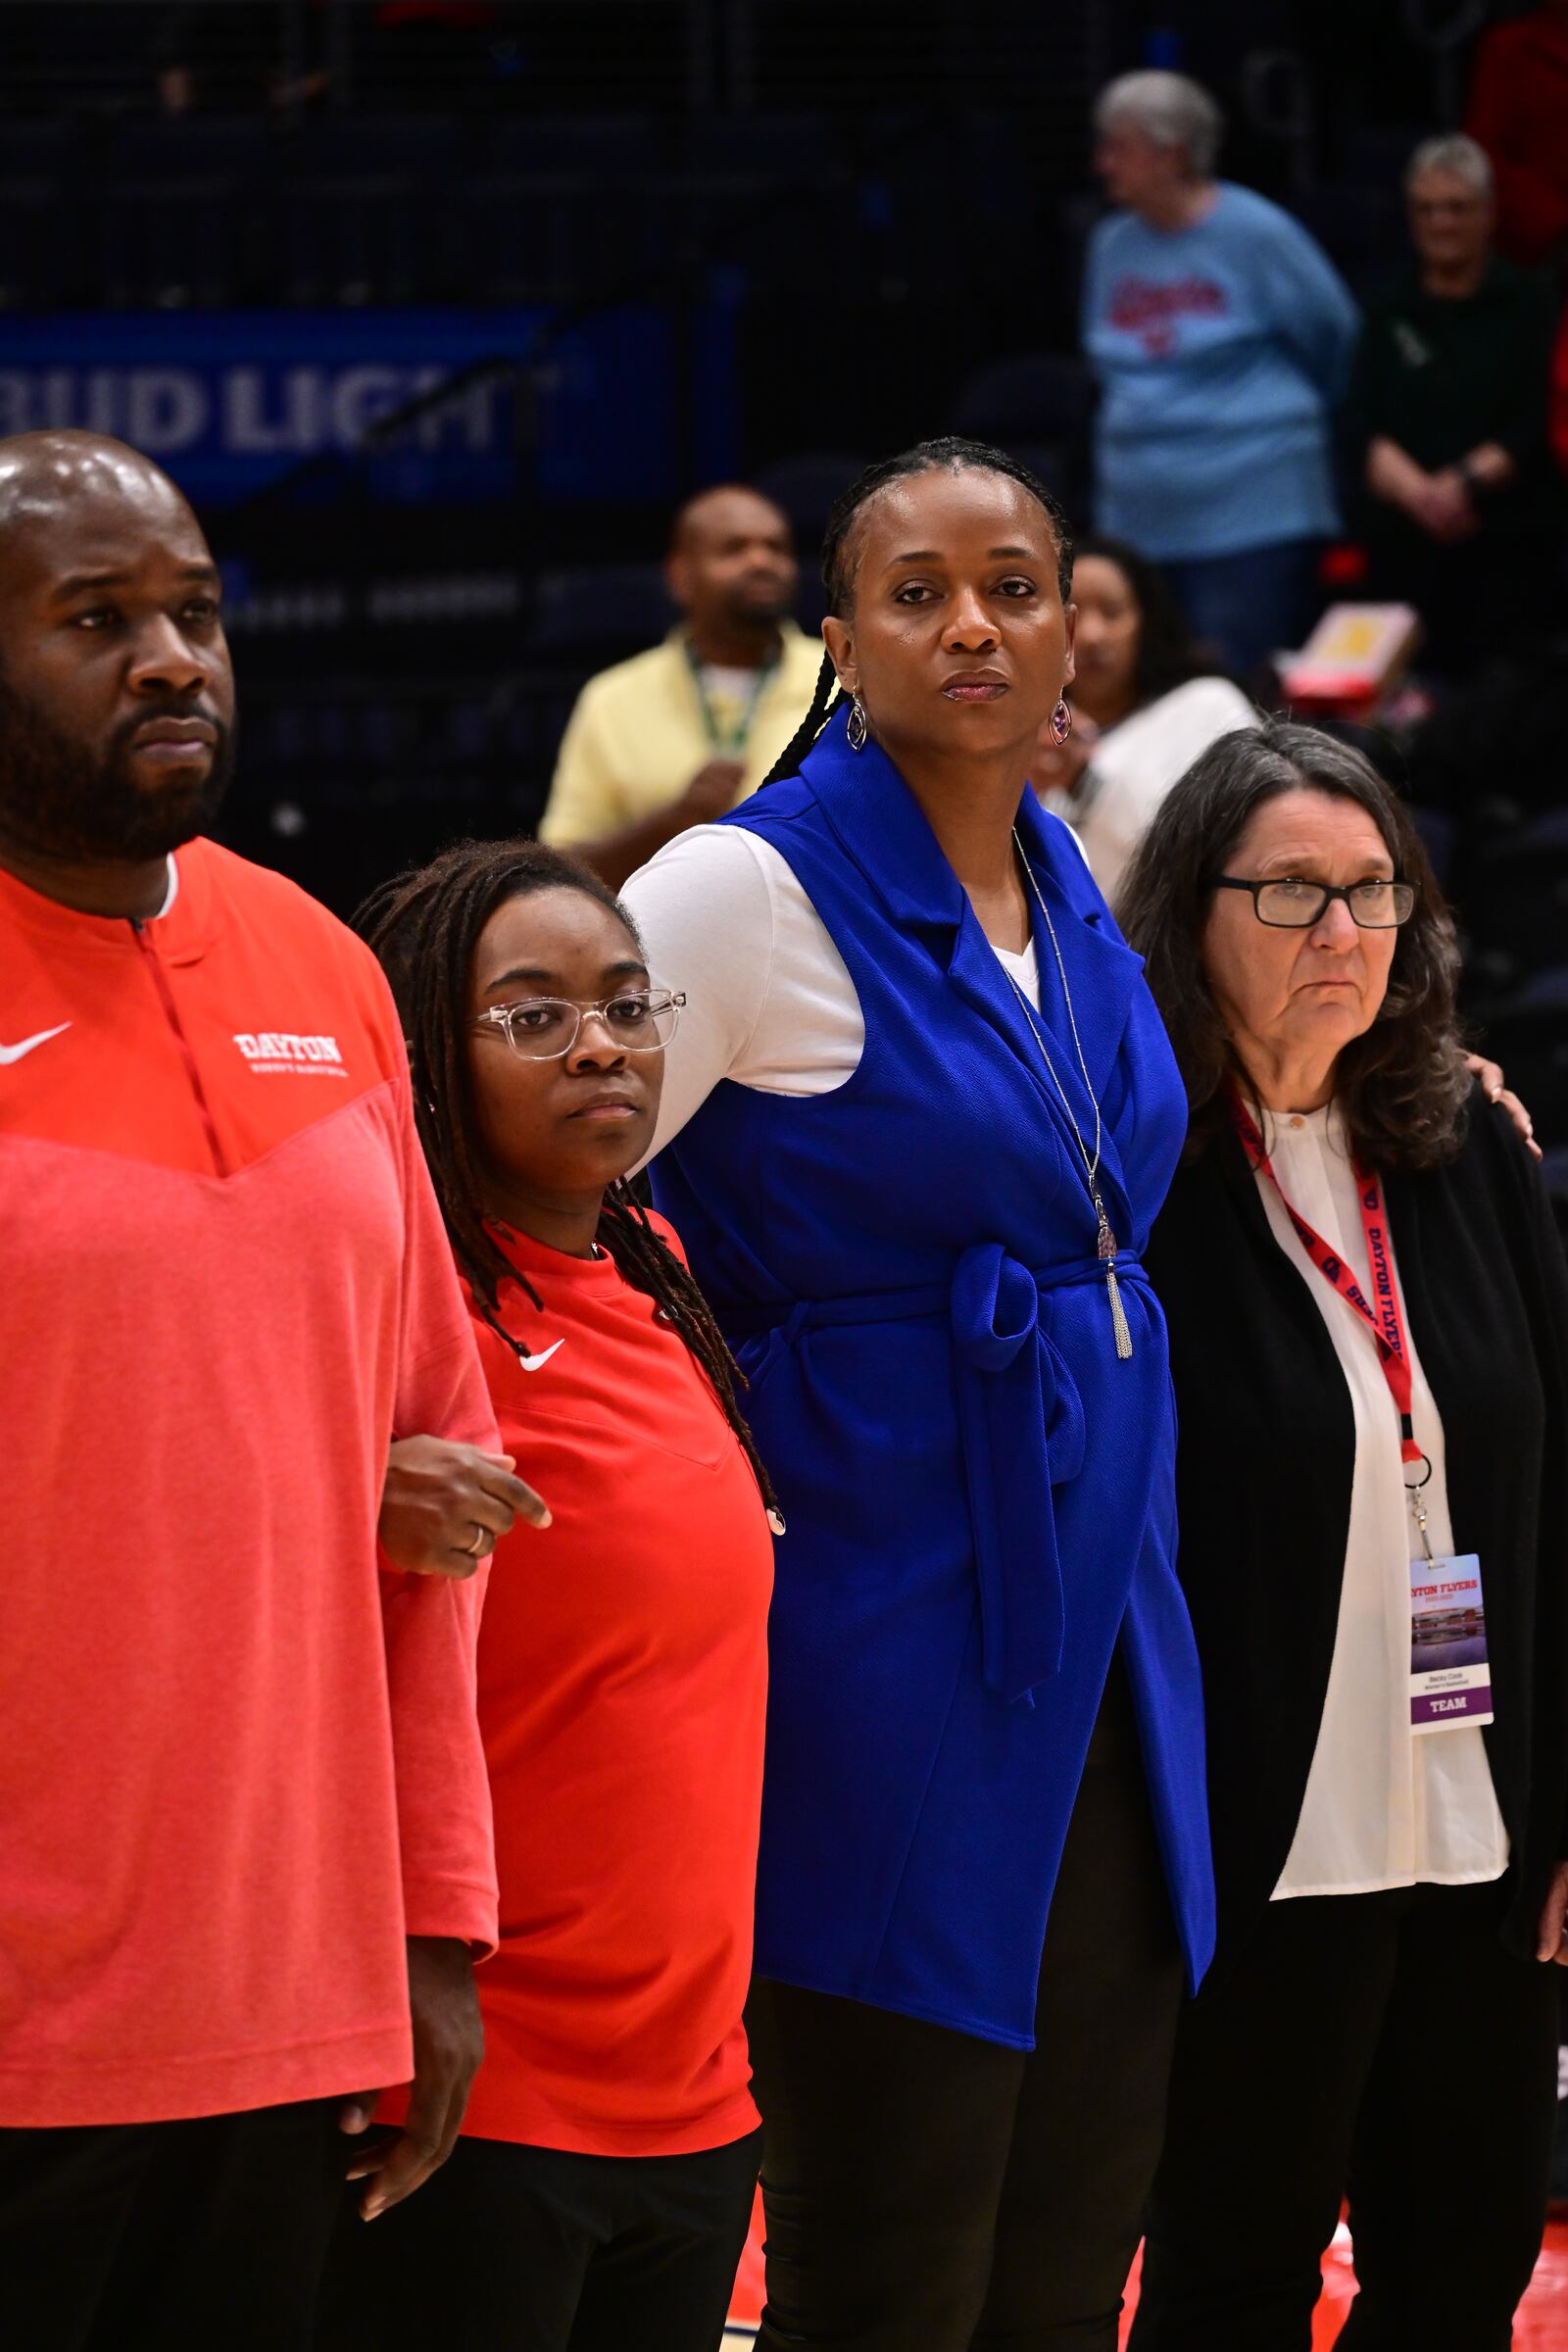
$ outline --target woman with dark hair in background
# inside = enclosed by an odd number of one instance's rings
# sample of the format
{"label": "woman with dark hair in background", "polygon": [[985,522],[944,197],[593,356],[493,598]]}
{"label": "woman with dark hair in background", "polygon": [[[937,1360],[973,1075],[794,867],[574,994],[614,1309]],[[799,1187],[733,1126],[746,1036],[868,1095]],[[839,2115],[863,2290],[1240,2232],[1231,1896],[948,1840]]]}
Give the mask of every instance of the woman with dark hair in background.
{"label": "woman with dark hair in background", "polygon": [[1077,830],[1096,880],[1113,904],[1124,873],[1164,794],[1200,754],[1219,736],[1256,722],[1253,707],[1230,680],[1207,671],[1166,581],[1155,565],[1123,541],[1090,536],[1075,547],[1072,591],[1077,616],[1074,644],[1075,675],[1066,699],[1074,725],[1063,741],[1044,728],[1030,774],[1036,789]]}
{"label": "woman with dark hair in background", "polygon": [[534,843],[466,843],[374,894],[357,923],[388,969],[409,1040],[417,1121],[506,1439],[552,1484],[548,1547],[526,1563],[500,1543],[478,1644],[478,1708],[491,1777],[501,1895],[501,1948],[477,1980],[487,2048],[453,2157],[420,2196],[364,2229],[345,2219],[320,2343],[336,2352],[440,2346],[448,2352],[715,2352],[753,2203],[760,2149],[742,2010],[748,1983],[762,1750],[772,1494],[738,1405],[729,1356],[667,1224],[637,1207],[622,1179],[650,1147],[665,1052],[683,1001],[653,983],[638,937],[607,886],[564,856]]}
{"label": "woman with dark hair in background", "polygon": [[1138,1254],[1180,1152],[1185,1107],[1157,1016],[1076,847],[1026,786],[1037,736],[1071,680],[1070,547],[1050,495],[1004,454],[953,439],[924,444],[863,474],[830,515],[824,551],[829,657],[808,717],[767,786],[722,824],[689,831],[626,885],[657,968],[693,998],[670,1056],[653,1180],[752,1382],[749,1410],[790,1503],[770,1629],[771,1688],[751,2041],[764,2122],[768,2274],[762,2351],[956,2352],[1003,2345],[1115,2347],[1119,2304],[1162,2131],[1164,2085],[1183,1975],[1201,1976],[1211,1928],[1198,1669],[1172,1556],[1173,1424],[1162,1319]]}
{"label": "woman with dark hair in background", "polygon": [[1568,1274],[1542,1181],[1523,1139],[1480,1101],[1456,1037],[1454,929],[1403,807],[1358,753],[1309,728],[1274,722],[1213,745],[1166,798],[1130,873],[1122,913],[1171,1035],[1192,1108],[1192,1140],[1148,1251],[1168,1314],[1179,1422],[1180,1564],[1204,1664],[1219,1924],[1217,1962],[1179,2032],[1168,2133],[1151,2207],[1136,2352],[1306,2352],[1326,2247],[1348,2192],[1359,2290],[1339,2344],[1362,2352],[1427,2344],[1501,2352],[1542,2240],[1556,2092],[1557,1985],[1568,1881]]}

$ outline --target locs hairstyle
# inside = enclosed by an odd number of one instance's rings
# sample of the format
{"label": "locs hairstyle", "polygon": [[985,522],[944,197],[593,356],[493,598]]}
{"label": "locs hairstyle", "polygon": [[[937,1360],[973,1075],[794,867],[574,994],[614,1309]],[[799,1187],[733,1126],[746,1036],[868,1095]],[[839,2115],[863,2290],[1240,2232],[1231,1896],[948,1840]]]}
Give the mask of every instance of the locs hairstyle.
{"label": "locs hairstyle", "polygon": [[[486,922],[504,902],[551,889],[576,890],[613,914],[643,954],[635,927],[613,893],[577,862],[534,841],[464,842],[379,887],[359,907],[351,922],[382,962],[399,1008],[408,1045],[416,1125],[452,1248],[482,1317],[515,1352],[528,1352],[499,1318],[499,1282],[514,1278],[537,1309],[540,1298],[505,1256],[488,1229],[475,1139],[476,1125],[466,1052],[468,983],[473,954]],[[776,1510],[776,1497],[738,1401],[737,1385],[745,1385],[700,1289],[623,1182],[608,1192],[595,1238],[629,1285],[653,1298],[706,1375],[755,1472],[766,1508]]]}
{"label": "locs hairstyle", "polygon": [[[1044,511],[1055,542],[1058,587],[1064,605],[1071,595],[1072,541],[1066,518],[1051,492],[1027,467],[998,448],[958,436],[931,438],[867,467],[839,495],[827,516],[821,553],[821,574],[831,613],[847,617],[853,607],[859,519],[867,503],[888,484],[937,470],[989,472],[1012,480],[1025,490]],[[825,654],[807,717],[763,781],[794,775],[827,721],[847,699],[838,688],[831,657]]]}
{"label": "locs hairstyle", "polygon": [[1414,911],[1396,935],[1388,990],[1378,1019],[1339,1054],[1336,1091],[1358,1163],[1380,1171],[1431,1167],[1452,1156],[1461,1144],[1470,1086],[1454,1012],[1459,960],[1452,918],[1403,803],[1359,752],[1315,728],[1281,720],[1222,736],[1200,757],[1167,795],[1137,855],[1117,906],[1127,942],[1146,958],[1146,975],[1170,1037],[1190,1101],[1190,1152],[1200,1152],[1226,1124],[1222,1095],[1228,1082],[1248,1084],[1208,987],[1200,953],[1216,876],[1225,871],[1254,809],[1273,798],[1304,787],[1358,804],[1377,823],[1398,877],[1418,885]]}

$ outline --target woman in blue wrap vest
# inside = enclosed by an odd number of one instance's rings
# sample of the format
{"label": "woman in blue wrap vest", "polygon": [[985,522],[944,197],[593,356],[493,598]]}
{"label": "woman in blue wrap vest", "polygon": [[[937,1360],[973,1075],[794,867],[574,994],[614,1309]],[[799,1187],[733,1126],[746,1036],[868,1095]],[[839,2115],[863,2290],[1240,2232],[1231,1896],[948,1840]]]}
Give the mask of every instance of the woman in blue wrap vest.
{"label": "woman in blue wrap vest", "polygon": [[874,467],[838,504],[824,545],[828,657],[814,709],[767,786],[721,824],[684,834],[626,888],[659,977],[689,1000],[670,1062],[654,1182],[752,1385],[748,1410],[789,1524],[778,1549],[751,2045],[766,2133],[767,2305],[760,2346],[832,2345],[836,2352],[979,2352],[979,2347],[1109,2347],[1159,2142],[1175,2012],[1207,1962],[1213,1926],[1198,1660],[1174,1563],[1174,1425],[1164,1325],[1139,1254],[1182,1150],[1186,1102],[1157,1013],[1068,829],[1040,809],[1025,781],[1034,745],[1072,675],[1068,535],[1049,494],[1010,459],[968,442],[940,441]]}

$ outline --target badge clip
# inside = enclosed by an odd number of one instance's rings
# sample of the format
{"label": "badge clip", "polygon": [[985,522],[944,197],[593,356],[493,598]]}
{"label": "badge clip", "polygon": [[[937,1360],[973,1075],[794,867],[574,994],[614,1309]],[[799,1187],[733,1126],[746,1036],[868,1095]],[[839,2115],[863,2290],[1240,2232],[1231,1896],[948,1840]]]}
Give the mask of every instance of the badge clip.
{"label": "badge clip", "polygon": [[1435,1559],[1430,1541],[1428,1515],[1424,1499],[1424,1490],[1431,1480],[1433,1469],[1429,1458],[1423,1455],[1424,1475],[1413,1483],[1406,1482],[1405,1492],[1417,1523],[1421,1542],[1427,1563],[1433,1564]]}

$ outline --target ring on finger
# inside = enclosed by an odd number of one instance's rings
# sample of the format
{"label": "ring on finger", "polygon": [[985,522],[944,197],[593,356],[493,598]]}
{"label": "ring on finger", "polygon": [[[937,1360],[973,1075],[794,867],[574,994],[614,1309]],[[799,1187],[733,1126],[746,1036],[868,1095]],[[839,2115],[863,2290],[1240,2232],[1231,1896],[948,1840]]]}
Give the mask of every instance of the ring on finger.
{"label": "ring on finger", "polygon": [[482,1525],[475,1523],[473,1541],[467,1545],[461,1548],[468,1555],[475,1557],[480,1556],[489,1531]]}

